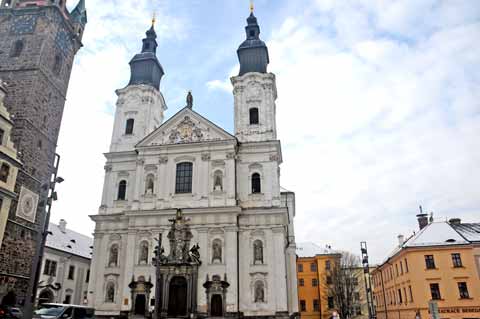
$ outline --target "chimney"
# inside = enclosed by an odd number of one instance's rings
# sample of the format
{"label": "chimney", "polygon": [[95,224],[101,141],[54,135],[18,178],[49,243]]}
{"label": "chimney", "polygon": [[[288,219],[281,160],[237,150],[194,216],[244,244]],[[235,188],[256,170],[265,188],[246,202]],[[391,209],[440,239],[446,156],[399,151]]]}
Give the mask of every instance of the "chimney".
{"label": "chimney", "polygon": [[66,220],[62,219],[60,219],[59,224],[59,226],[58,226],[60,230],[62,233],[66,233],[66,227],[67,223]]}
{"label": "chimney", "polygon": [[420,213],[416,215],[418,221],[419,227],[420,231],[421,230],[428,225],[428,215],[424,213],[423,212],[422,206],[419,206],[419,209]]}
{"label": "chimney", "polygon": [[459,218],[451,218],[449,221],[450,224],[455,225],[460,225],[461,223],[461,219]]}
{"label": "chimney", "polygon": [[404,242],[404,235],[400,234],[397,236],[398,240],[399,247],[403,247],[402,246]]}

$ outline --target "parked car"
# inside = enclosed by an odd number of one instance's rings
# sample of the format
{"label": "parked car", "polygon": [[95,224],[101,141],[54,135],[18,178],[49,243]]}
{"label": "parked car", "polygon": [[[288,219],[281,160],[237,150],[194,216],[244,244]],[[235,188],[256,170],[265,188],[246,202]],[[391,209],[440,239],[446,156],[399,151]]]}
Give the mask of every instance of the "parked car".
{"label": "parked car", "polygon": [[33,319],[94,319],[94,309],[89,307],[78,305],[64,304],[50,303],[46,303],[40,305],[38,309],[34,311]]}
{"label": "parked car", "polygon": [[11,306],[0,306],[0,319],[23,319],[23,314],[20,308]]}

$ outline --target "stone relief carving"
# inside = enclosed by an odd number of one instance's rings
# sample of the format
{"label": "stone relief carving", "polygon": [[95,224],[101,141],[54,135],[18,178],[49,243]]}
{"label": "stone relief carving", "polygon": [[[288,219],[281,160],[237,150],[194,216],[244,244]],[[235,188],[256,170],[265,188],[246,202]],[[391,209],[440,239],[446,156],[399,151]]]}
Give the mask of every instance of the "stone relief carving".
{"label": "stone relief carving", "polygon": [[165,157],[160,157],[159,160],[159,164],[166,164],[168,161],[168,157],[164,156]]}
{"label": "stone relief carving", "polygon": [[169,141],[172,143],[186,143],[199,141],[203,140],[204,135],[201,129],[193,122],[189,116],[185,116],[184,118],[178,125],[169,135]]}
{"label": "stone relief carving", "polygon": [[112,170],[112,165],[110,164],[108,164],[104,166],[105,171],[107,172],[111,172]]}
{"label": "stone relief carving", "polygon": [[208,153],[204,153],[201,155],[201,159],[204,161],[209,161],[211,157],[212,156]]}
{"label": "stone relief carving", "polygon": [[270,158],[270,161],[278,161],[279,159],[279,158],[278,154],[271,154],[269,158]]}

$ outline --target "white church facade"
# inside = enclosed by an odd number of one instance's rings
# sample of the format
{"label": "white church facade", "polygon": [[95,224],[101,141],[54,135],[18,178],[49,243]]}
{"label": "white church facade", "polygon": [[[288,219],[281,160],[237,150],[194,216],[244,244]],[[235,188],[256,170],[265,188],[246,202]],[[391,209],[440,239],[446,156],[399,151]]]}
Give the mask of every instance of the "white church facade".
{"label": "white church facade", "polygon": [[156,56],[156,36],[153,25],[143,42],[142,52],[132,58],[130,83],[119,91],[110,150],[106,155],[105,176],[101,206],[97,215],[90,216],[96,222],[88,299],[88,303],[95,308],[97,316],[120,317],[129,315],[148,316],[151,311],[157,317],[268,317],[288,318],[298,314],[295,242],[293,223],[295,212],[295,194],[280,188],[281,145],[276,136],[275,102],[277,94],[274,74],[266,72],[269,60],[267,47],[259,38],[260,30],[253,12],[247,20],[247,38],[238,49],[241,73],[233,78],[235,131],[232,135],[194,111],[192,94],[187,95],[187,105],[164,122],[164,114],[167,108],[160,88],[160,81],[164,72]]}

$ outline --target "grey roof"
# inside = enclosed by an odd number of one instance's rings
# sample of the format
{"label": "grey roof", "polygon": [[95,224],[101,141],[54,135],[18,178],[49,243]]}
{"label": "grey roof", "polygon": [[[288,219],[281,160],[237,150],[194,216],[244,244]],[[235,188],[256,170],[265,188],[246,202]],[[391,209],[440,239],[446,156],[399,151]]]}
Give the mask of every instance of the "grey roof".
{"label": "grey roof", "polygon": [[259,38],[260,28],[257,22],[257,19],[252,12],[247,19],[247,26],[245,27],[247,39],[239,46],[237,53],[240,64],[240,70],[239,74],[240,76],[250,72],[266,73],[269,60],[268,49],[265,43]]}
{"label": "grey roof", "polygon": [[87,13],[85,5],[85,0],[79,0],[78,4],[77,5],[72,11],[70,14],[74,21],[75,21],[84,25],[87,23]]}
{"label": "grey roof", "polygon": [[450,224],[456,231],[466,239],[469,241],[474,242],[480,242],[480,223],[463,223],[459,224]]}
{"label": "grey roof", "polygon": [[68,253],[90,259],[92,258],[91,251],[92,253],[93,238],[81,234],[69,229],[65,229],[65,232],[62,232],[59,226],[53,223],[50,223],[48,228],[49,232],[46,242],[46,247],[48,247]]}
{"label": "grey roof", "polygon": [[334,250],[329,246],[327,246],[323,248],[316,244],[312,242],[302,242],[300,243],[296,243],[296,253],[298,257],[313,257],[317,255],[332,255],[339,254],[339,252]]}
{"label": "grey roof", "polygon": [[160,86],[160,81],[164,74],[163,68],[157,58],[156,53],[156,49],[158,45],[156,41],[157,36],[152,23],[151,28],[146,33],[146,38],[142,39],[143,44],[141,53],[135,55],[130,62],[131,74],[129,85],[143,84],[152,86],[159,90]]}

